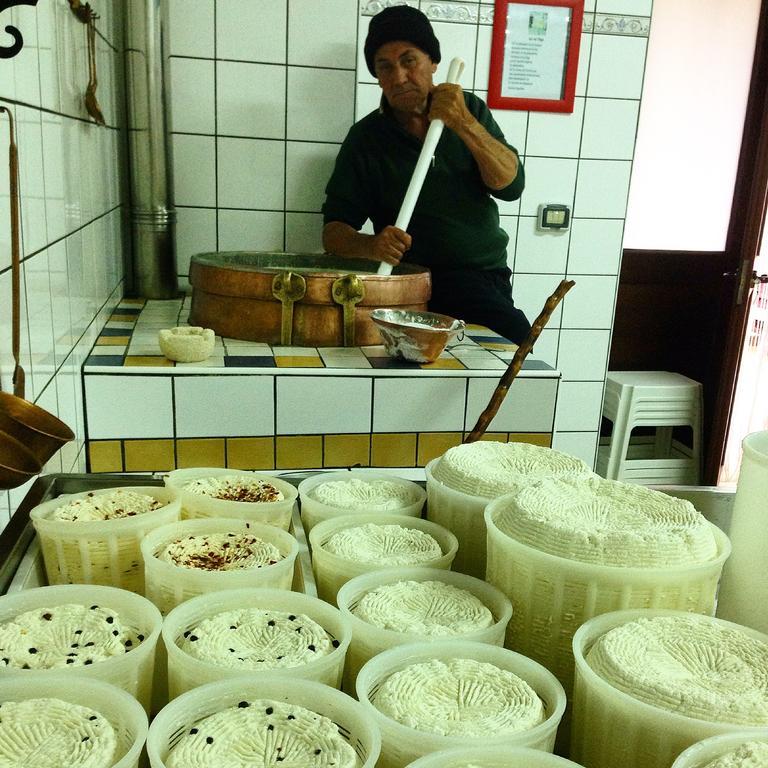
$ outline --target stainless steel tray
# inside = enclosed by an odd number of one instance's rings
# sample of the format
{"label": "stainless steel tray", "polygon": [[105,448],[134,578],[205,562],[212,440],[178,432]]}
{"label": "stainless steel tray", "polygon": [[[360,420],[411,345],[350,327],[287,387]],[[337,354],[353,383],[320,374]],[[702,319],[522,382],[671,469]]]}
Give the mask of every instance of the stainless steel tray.
{"label": "stainless steel tray", "polygon": [[[115,487],[141,485],[163,485],[162,475],[86,474],[50,474],[37,479],[9,523],[0,535],[0,595],[47,584],[41,551],[28,514],[38,504],[61,495]],[[299,543],[299,554],[296,561],[292,589],[316,597],[317,593],[306,537],[301,521],[297,503],[293,511],[291,531]],[[286,481],[296,485],[302,478],[284,476]]]}

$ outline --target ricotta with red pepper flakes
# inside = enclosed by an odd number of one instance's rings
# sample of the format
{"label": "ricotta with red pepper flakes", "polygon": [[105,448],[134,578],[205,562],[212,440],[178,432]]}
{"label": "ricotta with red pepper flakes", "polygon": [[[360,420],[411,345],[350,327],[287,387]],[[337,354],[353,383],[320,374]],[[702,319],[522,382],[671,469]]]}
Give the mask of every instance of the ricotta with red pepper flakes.
{"label": "ricotta with red pepper flakes", "polygon": [[212,571],[227,571],[260,568],[273,565],[284,558],[275,545],[249,533],[216,533],[192,535],[171,541],[160,547],[156,553],[156,558],[182,568]]}
{"label": "ricotta with red pepper flakes", "polygon": [[55,698],[38,698],[21,701],[4,701],[0,707],[0,764],[5,768],[62,768],[111,768],[116,760],[117,738],[114,729],[107,719],[94,710]]}
{"label": "ricotta with red pepper flakes", "polygon": [[90,493],[85,496],[71,500],[54,510],[49,519],[72,522],[89,522],[110,520],[131,517],[161,508],[166,504],[149,495],[136,492],[117,489],[113,491],[98,494]]}
{"label": "ricotta with red pepper flakes", "polygon": [[179,645],[184,652],[200,660],[220,666],[250,670],[262,670],[298,667],[330,653],[339,645],[339,641],[333,638],[316,622],[305,615],[254,608],[247,608],[222,612],[208,618],[183,633]]}
{"label": "ricotta with red pepper flakes", "polygon": [[722,624],[710,617],[692,614],[639,618],[608,631],[595,642],[585,660],[600,678],[632,698],[661,709],[701,720],[751,726],[768,726],[768,645],[734,625]]}
{"label": "ricotta with red pepper flakes", "polygon": [[461,736],[475,738],[515,733],[534,728],[546,719],[544,704],[530,685],[515,674],[490,663],[458,658],[445,661],[436,659],[409,665],[387,677],[379,686],[372,698],[373,705],[382,713],[404,725],[424,732],[447,736]]}
{"label": "ricotta with red pepper flakes", "polygon": [[184,491],[223,500],[256,503],[283,501],[284,493],[273,485],[260,479],[239,475],[227,475],[218,477],[201,478],[184,485]]}
{"label": "ricotta with red pepper flakes", "polygon": [[359,764],[354,749],[342,736],[337,725],[330,719],[301,706],[265,699],[243,700],[236,705],[211,715],[195,723],[172,747],[165,762],[168,768],[251,768],[281,765],[305,768],[356,768]]}
{"label": "ricotta with red pepper flakes", "polygon": [[348,528],[333,534],[322,546],[326,551],[350,561],[380,564],[384,566],[406,565],[423,563],[438,559],[443,555],[440,545],[431,535],[420,530],[392,524],[384,525],[371,523]]}
{"label": "ricotta with red pepper flakes", "polygon": [[104,661],[110,658],[123,655],[139,645],[144,639],[144,635],[123,623],[116,611],[96,605],[62,604],[54,607],[38,609],[26,612],[0,625],[0,670],[5,667],[20,669],[50,669],[86,666]]}

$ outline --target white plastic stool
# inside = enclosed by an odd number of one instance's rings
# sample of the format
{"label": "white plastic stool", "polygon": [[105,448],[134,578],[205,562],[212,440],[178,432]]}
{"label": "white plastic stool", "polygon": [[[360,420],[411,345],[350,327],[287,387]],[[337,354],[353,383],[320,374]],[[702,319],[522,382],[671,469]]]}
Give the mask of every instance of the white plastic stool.
{"label": "white plastic stool", "polygon": [[[700,478],[702,415],[702,387],[700,383],[677,373],[662,371],[608,371],[602,416],[614,423],[609,445],[598,452],[597,472],[607,478],[645,484],[698,484]],[[657,429],[652,443],[634,443],[630,440],[632,431],[637,426]],[[692,448],[671,439],[674,426],[689,426],[693,432]]]}

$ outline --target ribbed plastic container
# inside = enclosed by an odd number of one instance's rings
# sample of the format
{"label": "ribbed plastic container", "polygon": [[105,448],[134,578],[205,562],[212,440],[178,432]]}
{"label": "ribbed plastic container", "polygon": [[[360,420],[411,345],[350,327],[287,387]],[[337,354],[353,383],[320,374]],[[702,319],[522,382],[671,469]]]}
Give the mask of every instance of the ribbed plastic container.
{"label": "ribbed plastic container", "polygon": [[[512,614],[512,605],[500,591],[491,585],[464,574],[426,568],[405,568],[374,571],[354,578],[342,586],[337,595],[337,603],[342,614],[350,623],[352,630],[352,641],[347,657],[344,675],[344,691],[353,692],[355,681],[361,666],[381,652],[400,645],[416,642],[440,642],[449,639],[465,640],[503,646],[506,628]],[[480,600],[493,615],[494,624],[466,633],[447,636],[431,636],[422,634],[397,632],[375,626],[357,617],[353,612],[365,594],[381,586],[401,581],[413,581],[417,582],[438,581],[469,592]]]}
{"label": "ribbed plastic container", "polygon": [[[89,492],[67,495],[45,502],[31,510],[30,515],[40,540],[48,583],[53,584],[80,583],[99,584],[118,587],[144,594],[144,567],[140,550],[141,539],[151,530],[180,519],[181,503],[177,492],[173,489],[154,486],[136,486],[96,490]],[[75,499],[110,493],[116,490],[130,491],[145,494],[165,503],[162,508],[127,518],[88,522],[51,520],[50,516],[54,510]]]}
{"label": "ribbed plastic container", "polygon": [[90,708],[104,717],[114,729],[117,741],[116,761],[111,764],[111,768],[138,768],[140,755],[146,740],[148,729],[147,714],[136,699],[117,687],[100,681],[80,678],[75,686],[70,675],[60,676],[53,673],[44,680],[28,680],[24,679],[4,680],[0,686],[0,704],[43,698],[55,698],[76,705]]}
{"label": "ribbed plastic container", "polygon": [[[294,592],[270,589],[239,589],[201,595],[178,606],[165,617],[162,634],[168,654],[169,697],[173,698],[197,686],[223,679],[239,679],[244,674],[270,675],[281,674],[291,678],[315,681],[336,688],[340,687],[345,659],[352,635],[349,621],[335,608],[316,598]],[[249,608],[279,611],[298,615],[303,614],[318,623],[332,638],[339,641],[339,646],[330,653],[301,666],[257,672],[222,666],[190,656],[180,648],[184,633],[200,624],[204,620],[222,612]]]}
{"label": "ribbed plastic container", "polygon": [[[570,757],[590,768],[602,766],[620,766],[624,768],[668,768],[687,747],[708,737],[736,732],[766,736],[766,727],[746,728],[740,725],[688,717],[640,701],[619,690],[600,677],[588,664],[585,657],[596,641],[610,630],[639,618],[684,615],[681,611],[661,610],[625,610],[598,616],[585,623],[574,635],[573,646],[576,667],[573,700],[573,718]],[[739,629],[749,636],[768,644],[768,636],[751,629],[713,618],[712,622]]]}
{"label": "ribbed plastic container", "polygon": [[[184,601],[201,594],[229,589],[252,587],[261,587],[291,590],[295,562],[299,549],[297,540],[287,532],[268,524],[251,523],[244,520],[220,518],[202,518],[191,520],[184,520],[158,529],[145,537],[141,544],[146,570],[146,596],[165,614]],[[218,533],[245,533],[249,533],[275,545],[284,558],[276,563],[259,568],[213,571],[181,567],[159,559],[155,554],[165,545],[182,537]]]}
{"label": "ribbed plastic container", "polygon": [[170,751],[182,735],[201,719],[249,699],[269,699],[297,705],[329,718],[339,727],[341,735],[351,744],[358,756],[360,768],[374,768],[377,764],[381,742],[378,728],[358,702],[337,690],[314,682],[287,678],[280,675],[248,675],[238,679],[215,682],[193,689],[170,702],[155,718],[150,726],[147,747],[151,768],[164,768]]}
{"label": "ribbed plastic container", "polygon": [[333,517],[344,516],[358,512],[363,513],[372,512],[364,507],[358,510],[336,507],[320,502],[312,497],[312,491],[318,486],[328,482],[353,480],[370,481],[379,480],[395,483],[405,488],[411,494],[412,504],[398,509],[389,510],[385,512],[416,517],[420,517],[426,498],[426,492],[422,487],[411,481],[384,473],[364,470],[314,474],[299,483],[298,489],[301,507],[301,519],[307,534],[318,523]]}
{"label": "ribbed plastic container", "polygon": [[[182,515],[183,519],[204,518],[218,518],[239,519],[272,525],[287,531],[290,526],[292,511],[298,495],[298,489],[290,483],[265,474],[225,468],[188,468],[171,471],[164,480],[167,486],[177,489],[181,497]],[[284,494],[284,500],[269,502],[244,502],[219,499],[185,490],[185,486],[194,481],[206,478],[217,478],[234,475],[268,482]]]}
{"label": "ribbed plastic container", "polygon": [[[673,763],[672,768],[703,768],[712,762],[739,748],[743,744],[750,742],[760,742],[768,745],[768,728],[765,728],[760,736],[750,732],[737,732],[710,737],[694,744],[686,749]],[[757,764],[745,763],[743,767],[752,766]]]}
{"label": "ribbed plastic container", "polygon": [[0,597],[0,624],[10,621],[20,614],[37,609],[51,609],[64,604],[98,605],[115,611],[123,623],[137,630],[145,638],[139,645],[123,655],[114,657],[86,666],[47,670],[25,670],[0,667],[0,689],[9,681],[26,681],[44,684],[47,679],[55,675],[64,676],[74,686],[80,679],[94,679],[115,685],[135,697],[148,712],[151,699],[155,651],[161,628],[162,618],[156,607],[148,599],[125,590],[101,585],[57,585],[30,589]]}
{"label": "ribbed plastic container", "polygon": [[594,616],[612,611],[633,608],[666,608],[706,614],[714,614],[716,591],[723,565],[731,550],[727,536],[716,526],[710,525],[717,544],[718,557],[705,563],[679,567],[647,568],[608,566],[581,562],[549,554],[517,541],[501,531],[496,524],[497,515],[508,505],[508,497],[500,497],[489,504],[485,514],[488,536],[488,556],[487,581],[500,589],[512,601],[514,612],[508,627],[506,646],[540,662],[556,675],[570,697],[574,666],[571,639],[579,626]]}
{"label": "ribbed plastic container", "polygon": [[563,758],[542,751],[525,748],[472,747],[446,750],[432,753],[411,763],[408,768],[473,768],[579,768],[577,764]]}
{"label": "ribbed plastic container", "polygon": [[[442,570],[449,570],[457,551],[458,541],[450,531],[432,522],[418,518],[399,515],[357,514],[342,516],[330,519],[316,525],[309,534],[309,542],[312,555],[312,565],[317,587],[318,597],[331,603],[335,603],[337,593],[341,586],[354,577],[376,570],[383,570],[381,563],[367,563],[348,560],[327,551],[323,546],[337,532],[371,523],[382,525],[398,525],[404,528],[416,529],[432,536],[439,544],[443,553],[441,557],[427,563],[419,563],[423,567]],[[392,566],[392,568],[401,569],[406,566]]]}
{"label": "ribbed plastic container", "polygon": [[452,569],[484,580],[486,573],[486,535],[484,517],[484,509],[492,499],[480,496],[475,496],[450,488],[433,477],[432,470],[440,459],[439,457],[429,462],[425,468],[427,500],[427,519],[441,525],[455,534],[460,544]]}
{"label": "ribbed plastic container", "polygon": [[[566,699],[562,686],[552,674],[539,664],[517,653],[491,645],[460,640],[449,640],[440,642],[407,644],[384,652],[373,658],[362,667],[357,677],[356,690],[358,699],[379,727],[382,735],[382,753],[376,768],[403,768],[417,759],[430,753],[451,748],[480,746],[501,748],[514,747],[525,747],[551,752],[554,746],[556,731],[565,709]],[[445,736],[420,731],[401,724],[380,712],[371,701],[380,685],[393,674],[410,665],[434,660],[447,661],[451,659],[470,659],[491,664],[515,674],[531,686],[544,703],[546,720],[528,731],[500,735],[493,733],[475,739],[465,736]]]}

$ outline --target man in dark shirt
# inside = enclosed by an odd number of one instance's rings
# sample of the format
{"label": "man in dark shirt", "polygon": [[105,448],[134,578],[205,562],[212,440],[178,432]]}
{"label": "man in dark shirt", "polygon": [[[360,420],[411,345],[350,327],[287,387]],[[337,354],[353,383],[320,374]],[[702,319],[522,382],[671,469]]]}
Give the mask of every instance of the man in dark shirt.
{"label": "man in dark shirt", "polygon": [[[392,6],[372,17],[364,49],[368,68],[377,79],[384,95],[379,109],[357,122],[350,130],[340,150],[333,173],[325,190],[323,243],[326,250],[343,257],[365,258],[395,265],[404,260],[429,267],[432,273],[431,310],[487,326],[519,344],[531,328],[523,313],[514,306],[506,260],[507,235],[501,227],[495,198],[514,201],[524,189],[524,171],[516,150],[507,143],[484,101],[453,84],[433,85],[433,75],[441,58],[439,43],[426,16],[410,6]],[[441,119],[445,126],[406,233],[394,225],[431,120]],[[369,236],[359,231],[370,217],[375,234]]]}

